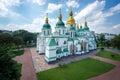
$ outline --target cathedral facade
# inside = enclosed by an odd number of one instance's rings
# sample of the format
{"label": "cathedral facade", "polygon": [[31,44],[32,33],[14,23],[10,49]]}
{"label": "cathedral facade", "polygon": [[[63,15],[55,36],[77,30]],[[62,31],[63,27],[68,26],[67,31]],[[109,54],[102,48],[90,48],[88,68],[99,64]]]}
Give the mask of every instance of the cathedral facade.
{"label": "cathedral facade", "polygon": [[66,27],[65,24],[62,20],[62,16],[61,11],[58,15],[58,22],[56,23],[55,32],[52,33],[52,29],[48,21],[48,17],[46,17],[45,22],[45,23],[42,28],[41,32],[37,37],[37,50],[38,54],[43,54],[44,52],[45,56],[45,59],[48,63],[54,61],[55,61],[60,58],[63,57],[67,56],[72,55],[78,54],[78,56],[82,54],[88,53],[88,52],[97,48],[97,43],[96,45],[94,34],[93,32],[89,30],[89,28],[87,24],[87,23],[86,19],[83,28],[82,25],[80,27],[79,25],[75,23],[75,21],[73,17],[73,13],[72,10],[70,10],[69,17],[67,21]]}

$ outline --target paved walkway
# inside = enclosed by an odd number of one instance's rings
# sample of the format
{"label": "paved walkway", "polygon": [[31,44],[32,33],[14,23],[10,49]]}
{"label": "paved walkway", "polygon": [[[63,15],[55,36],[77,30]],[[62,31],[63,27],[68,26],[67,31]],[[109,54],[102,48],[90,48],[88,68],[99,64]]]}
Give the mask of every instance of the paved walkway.
{"label": "paved walkway", "polygon": [[[105,62],[116,65],[116,67],[110,71],[99,76],[88,79],[89,80],[120,80],[120,62],[118,61],[112,60],[105,58],[97,56],[91,56],[91,58],[99,60]],[[104,66],[104,65],[103,64],[103,66]]]}
{"label": "paved walkway", "polygon": [[26,50],[25,48],[25,51],[23,55],[15,57],[14,60],[15,60],[20,63],[22,63],[22,74],[21,72],[22,75],[20,79],[21,80],[37,80],[35,72],[33,65],[31,56],[30,51],[31,50],[27,48]]}
{"label": "paved walkway", "polygon": [[110,48],[106,49],[106,50],[117,53],[118,54],[120,54],[120,50],[119,50],[115,48]]}
{"label": "paved walkway", "polygon": [[30,49],[31,51],[32,57],[35,69],[36,72],[38,72],[53,68],[57,67],[58,66],[60,65],[58,64],[66,64],[76,61],[89,57],[97,53],[99,50],[95,50],[88,53],[90,54],[80,55],[74,55],[66,57],[60,59],[56,62],[52,64],[49,64],[45,61],[44,56],[45,55],[40,55],[36,52],[36,48],[32,48]]}
{"label": "paved walkway", "polygon": [[89,80],[120,80],[120,62],[118,61],[111,60],[106,58],[99,57],[94,55],[95,54],[100,51],[98,50],[93,51],[88,54],[80,56],[71,56],[64,58],[63,58],[58,62],[54,64],[47,64],[44,59],[44,55],[38,55],[36,52],[35,48],[26,48],[24,54],[20,56],[15,57],[14,60],[19,61],[17,62],[22,63],[22,73],[21,80],[37,80],[35,72],[41,71],[56,67],[57,65],[58,67],[58,63],[66,63],[66,64],[71,62],[74,61],[80,60],[85,58],[88,57],[89,57],[102,61],[116,65],[116,67],[112,70],[106,73],[99,76],[88,79]]}

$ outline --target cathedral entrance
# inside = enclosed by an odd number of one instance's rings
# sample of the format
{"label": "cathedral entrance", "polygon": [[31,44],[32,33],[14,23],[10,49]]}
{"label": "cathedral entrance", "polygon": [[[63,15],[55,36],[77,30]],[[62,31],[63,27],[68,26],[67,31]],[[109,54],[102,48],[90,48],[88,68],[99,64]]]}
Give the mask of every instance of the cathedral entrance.
{"label": "cathedral entrance", "polygon": [[86,51],[86,42],[82,40],[81,47],[81,51]]}
{"label": "cathedral entrance", "polygon": [[70,45],[70,52],[71,54],[75,54],[77,50],[77,49],[76,45],[72,45],[74,44]]}

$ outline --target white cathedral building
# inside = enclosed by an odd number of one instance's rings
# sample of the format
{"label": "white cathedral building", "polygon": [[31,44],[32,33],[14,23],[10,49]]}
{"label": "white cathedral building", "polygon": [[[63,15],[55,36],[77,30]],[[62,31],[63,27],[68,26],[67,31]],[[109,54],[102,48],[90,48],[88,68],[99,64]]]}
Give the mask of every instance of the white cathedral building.
{"label": "white cathedral building", "polygon": [[62,16],[61,12],[59,13],[58,18],[58,22],[56,23],[55,32],[52,33],[52,29],[48,21],[48,17],[46,17],[45,22],[45,23],[42,28],[41,32],[37,37],[37,51],[39,54],[43,54],[45,55],[45,59],[48,63],[51,62],[56,61],[56,60],[61,58],[62,57],[68,56],[71,55],[79,54],[78,56],[82,54],[88,53],[88,52],[97,48],[97,46],[95,40],[94,34],[93,32],[89,30],[89,28],[87,24],[87,23],[86,19],[83,28],[82,25],[80,27],[79,25],[75,23],[75,21],[73,17],[73,13],[72,10],[70,10],[69,17],[67,21],[66,27],[65,24],[62,20]]}

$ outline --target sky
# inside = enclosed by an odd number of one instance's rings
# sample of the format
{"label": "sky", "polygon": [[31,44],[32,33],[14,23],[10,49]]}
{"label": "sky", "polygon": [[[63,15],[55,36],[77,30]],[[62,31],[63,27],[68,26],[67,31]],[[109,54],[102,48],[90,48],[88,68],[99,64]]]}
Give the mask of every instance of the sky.
{"label": "sky", "polygon": [[69,16],[69,12],[72,6],[73,16],[74,18],[76,23],[84,26],[85,18],[85,16],[88,23],[88,28],[89,26],[90,30],[95,31],[95,33],[108,33],[119,34],[120,32],[120,0],[0,0],[0,30],[8,30],[13,31],[21,29],[23,29],[27,30],[31,32],[40,32],[42,27],[45,22],[46,13],[48,13],[49,21],[50,24],[54,32],[54,28],[58,19],[59,9],[61,9],[62,17],[62,19],[66,25],[67,20]]}

